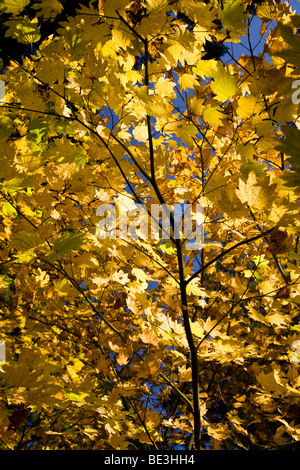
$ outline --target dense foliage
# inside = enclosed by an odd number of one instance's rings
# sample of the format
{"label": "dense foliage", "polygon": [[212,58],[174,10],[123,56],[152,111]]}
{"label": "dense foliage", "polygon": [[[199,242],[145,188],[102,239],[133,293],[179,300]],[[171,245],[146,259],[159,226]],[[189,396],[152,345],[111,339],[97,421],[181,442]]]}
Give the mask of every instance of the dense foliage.
{"label": "dense foliage", "polygon": [[[286,1],[213,0],[108,0],[81,3],[52,0],[0,0],[3,74],[7,94],[0,107],[0,237],[1,249],[0,300],[0,339],[6,344],[6,361],[0,372],[0,449],[271,449],[284,448],[300,440],[300,362],[293,348],[300,334],[299,203],[299,104],[295,94],[300,72],[300,17]],[[131,210],[130,227],[134,226],[136,202],[151,212],[151,204],[200,204],[203,208],[204,243],[200,249],[191,249],[183,235],[176,239],[174,218],[170,218],[171,236],[168,240],[148,234],[142,225],[136,227],[137,238],[122,237],[117,227],[115,238],[100,237],[98,206],[115,203],[121,214]]]}

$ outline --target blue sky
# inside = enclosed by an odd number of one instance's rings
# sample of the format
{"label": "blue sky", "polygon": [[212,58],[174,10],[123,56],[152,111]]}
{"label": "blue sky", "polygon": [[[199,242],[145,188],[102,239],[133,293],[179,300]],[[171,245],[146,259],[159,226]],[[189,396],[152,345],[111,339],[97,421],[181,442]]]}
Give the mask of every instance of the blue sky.
{"label": "blue sky", "polygon": [[[250,36],[253,52],[256,56],[257,54],[263,51],[264,44],[267,37],[270,29],[274,28],[276,22],[270,22],[269,26],[265,35],[261,37],[260,34],[260,30],[262,22],[260,19],[255,16],[252,20],[250,30]],[[231,54],[237,59],[241,54],[249,54],[249,48],[248,37],[246,34],[241,40],[241,44],[233,44],[233,49],[230,49]],[[300,14],[300,0],[292,0],[289,2],[292,7],[293,12],[295,10],[297,14]],[[223,62],[230,61],[230,55],[226,55],[222,57]]]}

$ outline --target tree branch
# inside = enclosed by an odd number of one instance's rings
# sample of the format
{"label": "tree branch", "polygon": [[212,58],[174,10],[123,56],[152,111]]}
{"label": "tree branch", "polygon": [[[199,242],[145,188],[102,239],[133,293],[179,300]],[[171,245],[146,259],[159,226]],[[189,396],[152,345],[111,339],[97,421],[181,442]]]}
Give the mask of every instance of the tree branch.
{"label": "tree branch", "polygon": [[232,251],[241,246],[264,237],[265,236],[269,234],[274,228],[273,226],[272,228],[248,239],[246,239],[227,249],[228,250],[223,250],[222,252],[199,269],[193,273],[190,277],[186,282],[186,284],[187,284],[192,281],[195,277],[199,276],[204,270]]}

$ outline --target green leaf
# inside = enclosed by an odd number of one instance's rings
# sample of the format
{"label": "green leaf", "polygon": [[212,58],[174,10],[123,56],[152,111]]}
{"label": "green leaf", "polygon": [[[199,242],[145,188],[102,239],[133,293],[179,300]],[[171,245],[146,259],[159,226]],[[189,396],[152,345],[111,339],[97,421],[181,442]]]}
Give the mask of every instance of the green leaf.
{"label": "green leaf", "polygon": [[176,249],[173,244],[169,239],[166,243],[160,243],[159,247],[161,251],[162,251],[167,254],[169,254],[171,255],[176,253]]}
{"label": "green leaf", "polygon": [[88,156],[85,150],[82,146],[78,146],[77,148],[77,152],[74,162],[75,160],[76,165],[80,167],[85,165],[88,161]]}
{"label": "green leaf", "polygon": [[297,74],[300,68],[300,53],[298,50],[294,49],[287,49],[287,50],[276,52],[271,55],[280,57],[290,64],[294,64],[297,68],[295,71]]}
{"label": "green leaf", "polygon": [[14,255],[14,262],[19,263],[28,263],[36,257],[35,252],[38,248],[42,246],[44,243],[39,236],[38,232],[28,232],[22,231],[12,235],[10,244],[13,249],[18,250]]}
{"label": "green leaf", "polygon": [[64,396],[68,399],[75,402],[85,402],[85,400],[89,395],[88,393],[80,392],[80,391],[77,393],[72,392],[68,393],[65,393]]}
{"label": "green leaf", "polygon": [[23,22],[17,25],[16,28],[19,42],[23,43],[24,44],[31,44],[36,42],[39,41],[40,37],[41,37],[40,32],[40,27],[38,24],[38,20],[39,19],[35,18],[31,20],[26,16],[25,15]]}
{"label": "green leaf", "polygon": [[2,208],[2,212],[4,217],[9,217],[15,215],[17,215],[17,211],[16,210],[8,201],[4,200],[2,201],[1,202]]}
{"label": "green leaf", "polygon": [[4,181],[2,185],[2,189],[4,193],[12,194],[26,189],[27,188],[34,187],[36,179],[36,175],[29,175],[31,176],[18,177],[12,178],[8,180],[4,180]]}
{"label": "green leaf", "polygon": [[36,118],[35,118],[30,121],[29,128],[29,132],[28,139],[29,139],[35,142],[36,144],[40,144],[43,138],[47,136],[50,130],[49,123],[46,119]]}
{"label": "green leaf", "polygon": [[291,188],[295,188],[296,191],[300,191],[300,153],[299,148],[300,130],[296,128],[290,126],[286,126],[282,125],[281,128],[286,138],[280,140],[280,144],[275,148],[283,152],[288,156],[287,160],[291,166],[291,171],[285,173],[283,177],[286,186]]}
{"label": "green leaf", "polygon": [[86,152],[82,145],[78,144],[78,145],[71,143],[67,137],[63,137],[62,139],[56,140],[55,144],[49,146],[49,157],[47,154],[47,159],[50,161],[54,161],[57,163],[62,164],[67,163],[71,163],[75,162],[78,166],[82,166],[88,161],[88,157]]}
{"label": "green leaf", "polygon": [[0,0],[0,11],[7,13],[12,13],[13,15],[17,15],[21,13],[24,9],[30,2],[30,0]]}
{"label": "green leaf", "polygon": [[57,259],[61,256],[63,256],[79,250],[84,242],[84,233],[79,233],[65,232],[62,236],[55,241],[52,249],[47,256],[48,261],[53,261]]}
{"label": "green leaf", "polygon": [[40,235],[36,232],[27,232],[23,231],[15,234],[13,232],[11,239],[11,247],[20,251],[24,251],[33,250],[42,245],[43,243],[39,236]]}
{"label": "green leaf", "polygon": [[79,25],[77,25],[75,30],[73,29],[69,26],[66,27],[65,31],[65,35],[66,41],[68,44],[71,54],[76,58],[81,58],[85,53],[86,49],[88,45],[88,41],[83,40],[83,26],[84,22],[83,22]]}
{"label": "green leaf", "polygon": [[[247,6],[246,4],[242,4],[240,0],[232,0],[227,2],[223,5],[223,9],[219,8],[219,12],[218,15],[222,23],[223,27],[227,30],[234,32],[239,29],[244,29],[248,27],[245,23],[245,20],[251,16],[245,13]],[[243,33],[246,34],[246,31]]]}
{"label": "green leaf", "polygon": [[57,0],[48,0],[48,1],[41,4],[40,3],[32,5],[32,9],[40,10],[39,15],[43,16],[47,18],[53,18],[53,19],[59,14],[60,14],[63,9],[63,7],[61,3]]}
{"label": "green leaf", "polygon": [[250,172],[254,171],[257,177],[263,176],[265,172],[265,165],[257,162],[254,160],[250,160],[252,161],[245,162],[242,164],[240,168],[243,178],[247,180]]}
{"label": "green leaf", "polygon": [[0,119],[0,137],[2,137],[6,138],[12,133],[14,129],[13,122],[9,116],[1,116]]}

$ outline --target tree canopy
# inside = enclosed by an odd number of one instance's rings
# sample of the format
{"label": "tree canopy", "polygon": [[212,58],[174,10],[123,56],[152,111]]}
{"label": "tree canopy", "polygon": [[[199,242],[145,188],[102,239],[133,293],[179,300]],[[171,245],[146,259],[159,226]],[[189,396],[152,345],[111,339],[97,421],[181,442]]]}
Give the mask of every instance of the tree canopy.
{"label": "tree canopy", "polygon": [[[0,105],[0,267],[0,338],[6,346],[6,359],[0,370],[0,449],[80,450],[263,449],[292,448],[300,439],[299,317],[300,289],[299,220],[300,172],[299,155],[300,17],[288,2],[262,0],[108,0],[72,2],[53,0],[0,0],[2,77],[6,94]],[[178,235],[174,207],[193,208],[192,224],[203,231],[201,245],[195,247],[184,229]],[[166,225],[162,212],[156,220],[158,231],[153,233],[139,220],[136,207],[143,208],[151,221],[153,205],[171,208],[168,220],[169,237],[163,236]],[[117,207],[118,221],[102,218],[98,208]],[[126,213],[125,229],[136,236],[125,236],[119,219]]]}

